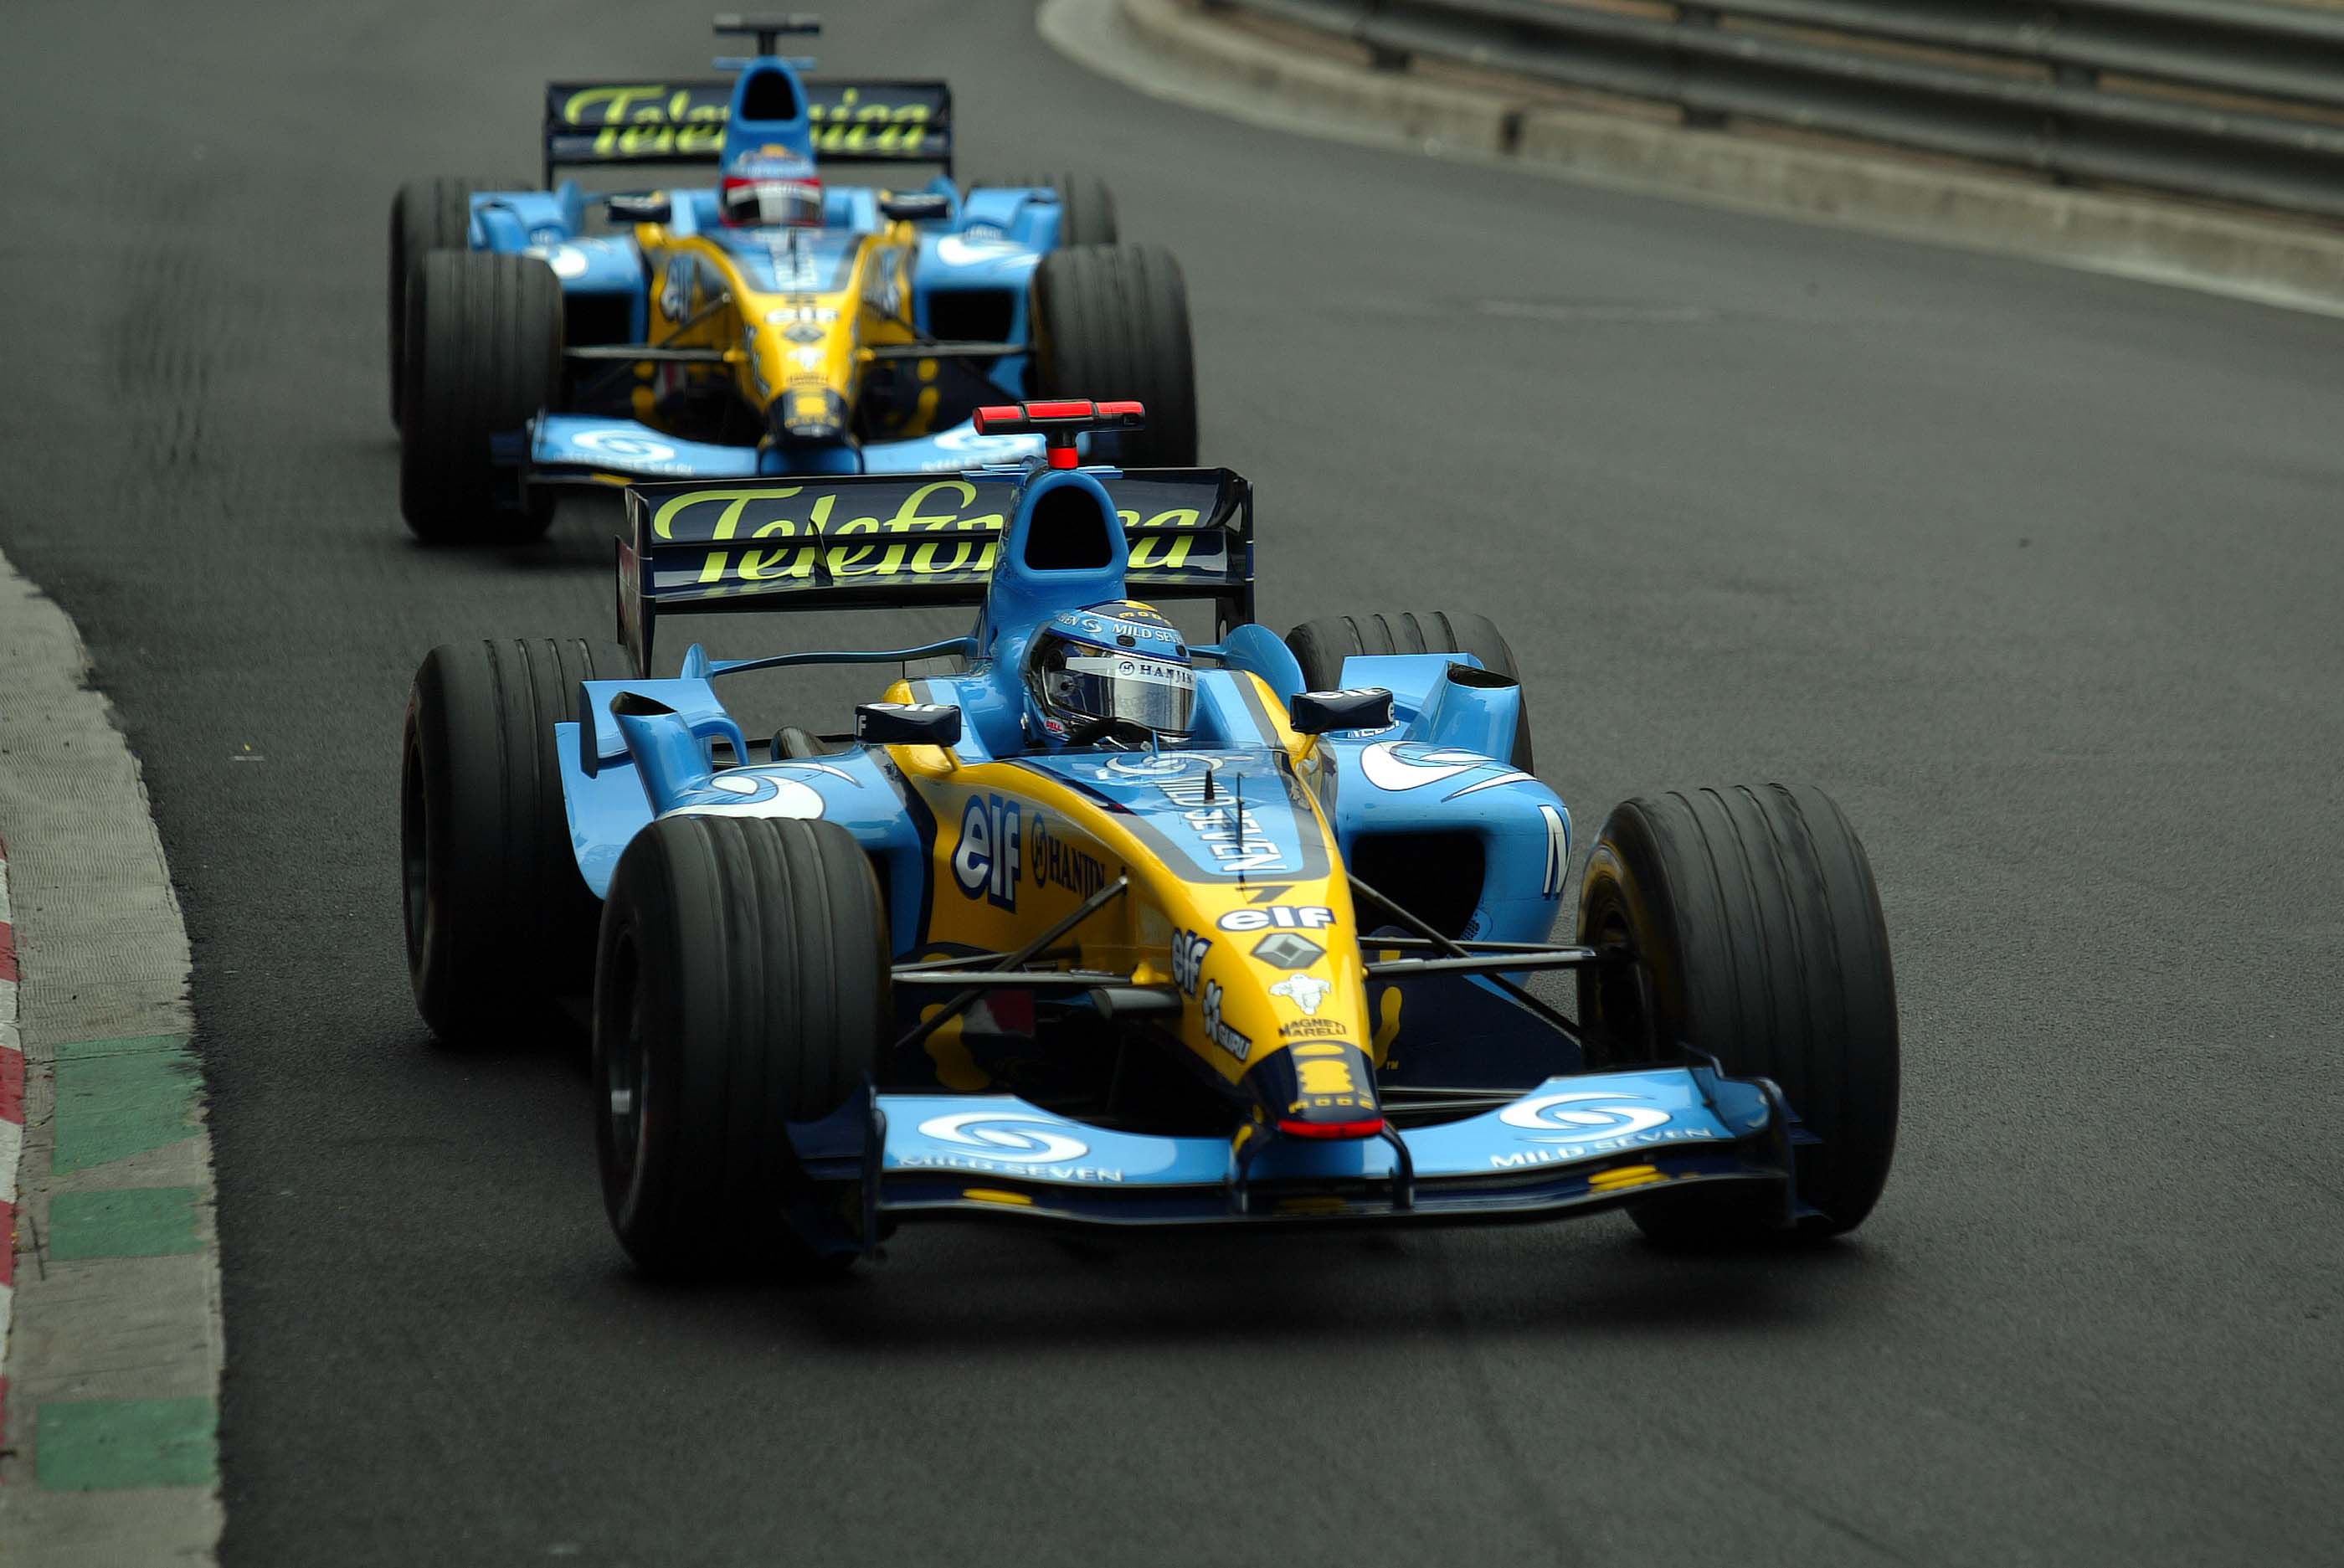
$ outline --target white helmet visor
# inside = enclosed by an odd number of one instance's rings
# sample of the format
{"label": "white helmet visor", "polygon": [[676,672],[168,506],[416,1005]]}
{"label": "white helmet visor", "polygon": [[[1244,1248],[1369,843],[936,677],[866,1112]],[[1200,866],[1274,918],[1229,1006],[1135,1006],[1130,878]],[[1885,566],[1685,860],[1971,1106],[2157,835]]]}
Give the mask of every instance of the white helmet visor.
{"label": "white helmet visor", "polygon": [[1159,733],[1185,736],[1189,731],[1195,695],[1195,672],[1184,665],[1145,658],[1135,654],[1070,651],[1063,665],[1044,673],[1045,696],[1049,705],[1066,716],[1079,720],[1112,720],[1129,723]]}

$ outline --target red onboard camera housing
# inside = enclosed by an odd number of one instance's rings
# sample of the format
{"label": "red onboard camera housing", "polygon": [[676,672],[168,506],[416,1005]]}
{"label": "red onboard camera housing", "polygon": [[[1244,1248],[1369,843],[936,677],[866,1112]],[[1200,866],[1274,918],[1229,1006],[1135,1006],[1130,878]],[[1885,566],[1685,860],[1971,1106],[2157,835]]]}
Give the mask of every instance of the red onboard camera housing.
{"label": "red onboard camera housing", "polygon": [[1076,440],[1085,431],[1121,431],[1145,429],[1145,407],[1137,400],[1093,401],[1088,400],[1058,400],[978,408],[974,417],[975,429],[982,435],[1041,434],[1046,443],[1051,469],[1074,469],[1080,465]]}

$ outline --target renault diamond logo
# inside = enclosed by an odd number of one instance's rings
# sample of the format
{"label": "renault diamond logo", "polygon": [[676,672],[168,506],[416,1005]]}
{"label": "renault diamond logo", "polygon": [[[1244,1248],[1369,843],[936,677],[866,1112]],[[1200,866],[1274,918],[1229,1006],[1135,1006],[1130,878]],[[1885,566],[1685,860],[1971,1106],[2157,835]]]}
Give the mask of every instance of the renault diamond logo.
{"label": "renault diamond logo", "polygon": [[1324,950],[1310,940],[1291,932],[1276,932],[1251,948],[1251,956],[1258,960],[1280,969],[1296,970],[1306,969],[1324,956]]}

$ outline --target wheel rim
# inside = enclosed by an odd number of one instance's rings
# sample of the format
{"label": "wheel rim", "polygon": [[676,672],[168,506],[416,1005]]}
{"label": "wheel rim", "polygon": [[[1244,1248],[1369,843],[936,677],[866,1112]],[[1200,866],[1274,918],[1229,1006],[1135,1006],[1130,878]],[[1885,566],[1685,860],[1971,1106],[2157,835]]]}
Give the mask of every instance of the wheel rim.
{"label": "wheel rim", "polygon": [[648,1130],[647,1098],[650,1077],[640,959],[631,933],[621,933],[611,956],[609,978],[613,1004],[612,1012],[621,1029],[606,1052],[603,1087],[612,1175],[625,1188],[630,1209],[644,1162],[644,1144]]}
{"label": "wheel rim", "polygon": [[1600,1023],[1588,1043],[1601,1051],[1605,1062],[1638,1059],[1645,1054],[1650,1027],[1646,1017],[1645,993],[1641,979],[1642,964],[1623,907],[1609,902],[1601,908],[1583,941],[1595,947],[1624,949],[1626,960],[1600,966],[1592,971],[1596,1018]]}
{"label": "wheel rim", "polygon": [[419,969],[423,965],[436,922],[433,916],[429,847],[429,822],[419,746],[410,739],[403,767],[401,829],[402,913],[411,965]]}

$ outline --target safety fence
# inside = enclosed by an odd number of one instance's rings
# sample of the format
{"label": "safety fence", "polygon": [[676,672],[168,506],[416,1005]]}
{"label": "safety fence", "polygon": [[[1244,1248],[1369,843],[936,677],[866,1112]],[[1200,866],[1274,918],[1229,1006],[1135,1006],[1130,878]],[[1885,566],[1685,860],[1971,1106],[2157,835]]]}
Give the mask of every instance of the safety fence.
{"label": "safety fence", "polygon": [[2344,220],[2344,15],[2240,0],[1729,0],[1715,4],[1652,5],[1632,0],[1200,0],[1209,9],[1248,12],[1362,45],[1375,66],[1401,71],[1425,60],[1503,72],[1561,87],[1674,104],[1688,126],[1718,126],[1741,120],[2033,170],[2065,183],[2138,187]]}

